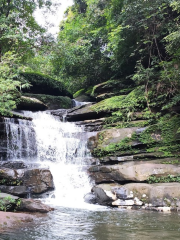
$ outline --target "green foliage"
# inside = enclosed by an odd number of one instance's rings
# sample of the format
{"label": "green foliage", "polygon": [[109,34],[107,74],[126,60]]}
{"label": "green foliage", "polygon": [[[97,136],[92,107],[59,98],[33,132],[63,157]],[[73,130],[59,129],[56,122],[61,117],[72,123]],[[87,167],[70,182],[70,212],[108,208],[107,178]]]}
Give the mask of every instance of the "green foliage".
{"label": "green foliage", "polygon": [[158,177],[154,176],[150,176],[148,180],[146,181],[150,184],[157,183],[163,183],[176,182],[180,182],[180,176],[177,176],[169,175],[167,176]]}
{"label": "green foliage", "polygon": [[133,119],[133,113],[137,111],[139,111],[145,108],[146,104],[146,101],[144,95],[143,88],[141,87],[137,87],[127,95],[126,96],[122,95],[106,99],[92,106],[92,110],[94,110],[98,112],[103,111],[107,111],[112,112],[113,110],[112,116],[119,119],[117,120],[121,120],[126,121]]}
{"label": "green foliage", "polygon": [[0,199],[0,209],[1,211],[5,211],[5,212],[9,210],[17,210],[15,209],[19,207],[21,203],[21,199],[18,199],[16,200],[11,197],[7,197]]}
{"label": "green foliage", "polygon": [[0,114],[2,115],[6,115],[6,116],[11,114],[10,111],[14,108],[16,107],[16,103],[17,103],[20,97],[20,93],[18,92],[17,87],[21,89],[22,88],[27,87],[30,85],[28,84],[23,84],[22,85],[20,81],[16,81],[13,79],[17,79],[19,75],[19,71],[22,70],[19,60],[16,55],[12,52],[7,52],[2,58],[0,62]]}
{"label": "green foliage", "polygon": [[79,96],[84,93],[85,93],[86,90],[84,89],[80,89],[80,90],[73,94],[73,98],[75,98]]}
{"label": "green foliage", "polygon": [[161,163],[166,164],[180,164],[180,163],[179,159],[173,159],[169,161],[164,161]]}
{"label": "green foliage", "polygon": [[176,139],[176,134],[180,124],[180,118],[178,115],[171,117],[170,115],[166,115],[162,117],[161,117],[157,124],[155,124],[149,127],[144,131],[141,133],[139,139],[142,143],[150,145],[156,142],[161,142],[161,144],[166,145],[167,145],[170,143],[176,142],[177,138]]}

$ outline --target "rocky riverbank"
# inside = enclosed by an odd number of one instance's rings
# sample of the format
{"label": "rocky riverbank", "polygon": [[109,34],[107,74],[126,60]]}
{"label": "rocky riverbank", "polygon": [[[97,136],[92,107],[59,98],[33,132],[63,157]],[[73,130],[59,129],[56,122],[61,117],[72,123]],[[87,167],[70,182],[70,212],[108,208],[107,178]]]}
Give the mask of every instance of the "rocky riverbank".
{"label": "rocky riverbank", "polygon": [[122,95],[121,93],[117,94],[117,88],[113,90],[113,86],[109,87],[108,83],[104,83],[94,87],[93,96],[97,98],[98,103],[90,104],[76,108],[67,111],[67,119],[70,121],[76,121],[76,125],[83,124],[86,131],[94,132],[88,141],[88,146],[91,151],[93,157],[95,158],[93,166],[89,168],[89,175],[95,184],[91,192],[85,196],[85,201],[114,207],[125,208],[132,208],[162,211],[179,211],[180,207],[180,130],[179,103],[168,109],[161,105],[157,102],[152,108],[153,110],[149,111],[142,89],[139,87],[131,89]]}

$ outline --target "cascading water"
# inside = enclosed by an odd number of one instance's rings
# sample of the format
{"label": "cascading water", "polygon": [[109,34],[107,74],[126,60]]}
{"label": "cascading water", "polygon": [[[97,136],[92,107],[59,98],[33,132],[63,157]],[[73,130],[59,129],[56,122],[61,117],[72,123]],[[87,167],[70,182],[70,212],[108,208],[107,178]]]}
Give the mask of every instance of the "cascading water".
{"label": "cascading water", "polygon": [[81,127],[77,127],[74,123],[61,122],[55,117],[45,112],[39,112],[35,113],[29,112],[24,112],[25,116],[33,118],[33,122],[20,120],[16,123],[12,120],[6,120],[6,127],[8,139],[8,154],[10,159],[14,158],[24,160],[24,157],[28,157],[25,159],[29,163],[34,162],[38,163],[42,166],[48,166],[50,169],[54,178],[55,190],[45,201],[58,206],[82,206],[83,200],[83,196],[90,191],[91,187],[87,176],[86,167],[90,160],[86,145],[86,135]]}
{"label": "cascading water", "polygon": [[5,122],[7,138],[7,158],[10,159],[20,159],[24,157],[32,157],[36,155],[37,149],[35,134],[32,124],[30,121],[26,121],[19,119],[15,119],[5,118]]}

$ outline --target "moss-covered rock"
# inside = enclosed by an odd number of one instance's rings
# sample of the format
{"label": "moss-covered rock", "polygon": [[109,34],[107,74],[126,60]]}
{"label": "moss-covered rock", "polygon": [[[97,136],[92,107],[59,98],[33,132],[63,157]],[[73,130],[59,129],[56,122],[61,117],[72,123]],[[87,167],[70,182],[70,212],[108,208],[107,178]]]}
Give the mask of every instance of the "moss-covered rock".
{"label": "moss-covered rock", "polygon": [[128,94],[133,89],[134,85],[133,81],[125,79],[127,80],[120,79],[122,80],[111,80],[98,84],[93,87],[92,96],[96,97],[97,100],[100,100],[105,99],[109,97],[109,95],[117,95]]}
{"label": "moss-covered rock", "polygon": [[23,110],[38,111],[43,111],[48,109],[48,107],[42,102],[35,98],[33,98],[22,96],[20,101],[18,105],[17,106],[17,110]]}
{"label": "moss-covered rock", "polygon": [[66,89],[63,83],[54,79],[49,76],[38,73],[30,72],[25,72],[20,74],[21,78],[20,80],[24,83],[28,83],[31,84],[31,87],[27,89],[28,88],[23,89],[23,92],[25,92],[37,94],[44,94],[58,96],[67,96],[71,98],[72,98],[72,96]]}
{"label": "moss-covered rock", "polygon": [[29,94],[28,93],[24,94],[26,97],[35,98],[42,102],[47,106],[49,110],[63,109],[67,109],[71,108],[71,99],[68,97],[60,96],[56,96],[41,94]]}
{"label": "moss-covered rock", "polygon": [[91,96],[92,91],[93,87],[89,87],[89,88],[86,89],[86,88],[80,90],[76,92],[73,96],[73,97],[76,101],[83,102],[91,102],[95,101],[95,98]]}

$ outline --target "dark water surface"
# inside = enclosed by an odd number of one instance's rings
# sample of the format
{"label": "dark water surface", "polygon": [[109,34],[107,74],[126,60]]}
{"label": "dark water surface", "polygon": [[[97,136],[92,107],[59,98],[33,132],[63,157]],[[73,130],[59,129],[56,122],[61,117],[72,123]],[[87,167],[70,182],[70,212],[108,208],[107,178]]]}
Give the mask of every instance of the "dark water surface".
{"label": "dark water surface", "polygon": [[65,208],[60,207],[53,212],[49,213],[47,217],[39,218],[30,226],[19,229],[18,231],[1,234],[0,239],[7,240],[83,240],[117,240],[121,239],[124,240],[145,240],[156,239],[169,240],[180,239],[180,214],[176,213],[161,213],[141,211],[133,211],[106,209],[89,210]]}

